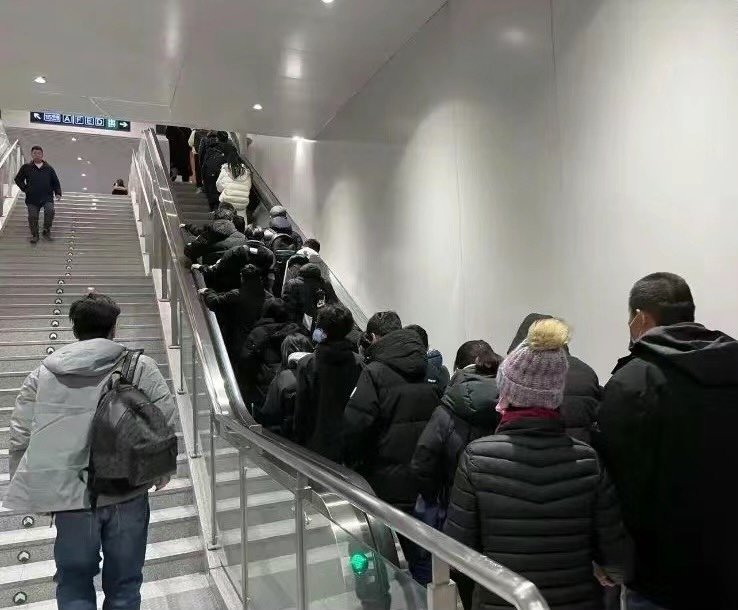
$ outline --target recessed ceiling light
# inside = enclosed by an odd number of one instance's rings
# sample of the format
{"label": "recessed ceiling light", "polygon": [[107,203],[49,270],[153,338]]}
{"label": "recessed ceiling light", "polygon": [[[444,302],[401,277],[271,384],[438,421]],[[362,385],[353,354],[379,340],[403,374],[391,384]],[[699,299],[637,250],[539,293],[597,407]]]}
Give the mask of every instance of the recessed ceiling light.
{"label": "recessed ceiling light", "polygon": [[295,141],[302,141],[303,139],[303,137],[298,135],[295,135],[291,138]]}
{"label": "recessed ceiling light", "polygon": [[82,177],[86,177],[86,173],[82,173],[81,175]]}
{"label": "recessed ceiling light", "polygon": [[77,140],[77,138],[75,137],[73,137],[71,138],[72,142],[76,142]]}
{"label": "recessed ceiling light", "polygon": [[91,163],[91,161],[88,160],[87,163],[89,166]]}
{"label": "recessed ceiling light", "polygon": [[329,4],[333,3],[334,0],[322,0],[324,4]]}
{"label": "recessed ceiling light", "polygon": [[81,156],[78,156],[77,159],[78,161],[82,161],[83,160]]}
{"label": "recessed ceiling light", "polygon": [[254,110],[259,111],[263,110],[263,106],[260,104],[258,103],[253,106],[253,108]]}
{"label": "recessed ceiling light", "polygon": [[47,82],[47,78],[44,76],[40,75],[34,78],[34,82],[38,84],[46,84]]}
{"label": "recessed ceiling light", "polygon": [[88,190],[87,187],[82,187],[84,188],[81,190],[86,191]]}

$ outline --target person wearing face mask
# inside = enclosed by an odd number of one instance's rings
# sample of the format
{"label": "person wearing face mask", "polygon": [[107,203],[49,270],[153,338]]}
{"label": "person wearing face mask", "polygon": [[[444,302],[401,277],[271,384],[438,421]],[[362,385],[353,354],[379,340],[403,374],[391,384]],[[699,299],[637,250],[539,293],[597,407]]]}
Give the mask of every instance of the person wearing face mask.
{"label": "person wearing face mask", "polygon": [[341,304],[323,306],[318,312],[317,323],[312,339],[318,344],[314,353],[302,359],[297,368],[297,390],[294,420],[294,439],[299,443],[329,459],[339,461],[342,456],[341,437],[344,409],[355,387],[362,369],[362,358],[353,352],[353,345],[347,338],[354,326],[354,320],[350,311]]}
{"label": "person wearing face mask", "polygon": [[634,283],[629,300],[630,355],[620,360],[605,390],[598,416],[600,432],[595,442],[615,483],[622,506],[623,518],[636,544],[633,571],[628,579],[623,608],[630,610],[726,610],[738,607],[738,562],[735,557],[738,540],[738,495],[735,484],[738,456],[734,430],[738,429],[738,342],[721,331],[711,330],[695,322],[695,305],[690,288],[684,279],[672,273],[653,273]]}

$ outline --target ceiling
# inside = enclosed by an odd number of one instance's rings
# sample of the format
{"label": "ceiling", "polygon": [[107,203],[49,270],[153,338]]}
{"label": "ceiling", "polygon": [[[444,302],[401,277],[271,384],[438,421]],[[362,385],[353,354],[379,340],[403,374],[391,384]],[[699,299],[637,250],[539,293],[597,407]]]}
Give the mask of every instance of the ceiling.
{"label": "ceiling", "polygon": [[[133,120],[243,130],[261,134],[315,136],[355,92],[444,4],[445,0],[336,0],[328,5],[319,0],[76,0],[25,0],[0,2],[0,58],[0,108],[54,110],[84,114],[100,114]],[[38,74],[49,78],[44,86],[32,82]],[[256,103],[263,104],[263,111],[252,110]]]}

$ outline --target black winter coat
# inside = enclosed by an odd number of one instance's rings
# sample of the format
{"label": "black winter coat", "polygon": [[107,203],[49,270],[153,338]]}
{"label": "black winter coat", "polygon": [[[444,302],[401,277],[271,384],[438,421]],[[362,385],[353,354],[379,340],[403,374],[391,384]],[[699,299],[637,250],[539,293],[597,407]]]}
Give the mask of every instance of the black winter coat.
{"label": "black winter coat", "polygon": [[[497,434],[473,441],[462,455],[452,491],[445,533],[532,581],[539,589],[553,610],[602,610],[601,588],[593,576],[592,562],[596,561],[614,577],[620,573],[628,558],[628,542],[622,522],[614,488],[604,472],[594,448],[568,436],[561,420],[527,419],[502,425]],[[495,595],[477,586],[474,593],[473,610],[504,610],[512,607]]]}
{"label": "black winter coat", "polygon": [[413,510],[419,489],[410,465],[417,442],[440,399],[435,385],[428,383],[426,376],[427,366],[426,351],[417,334],[411,330],[399,330],[386,335],[367,349],[367,365],[359,377],[356,388],[344,411],[344,447],[347,463],[365,477],[377,495],[383,500],[407,512]]}
{"label": "black winter coat", "polygon": [[[597,411],[602,392],[597,375],[591,367],[577,358],[568,354],[569,370],[567,375],[563,401],[558,410],[562,416],[568,434],[589,444],[592,440],[592,429],[595,424]],[[526,338],[529,328],[536,321],[552,317],[547,315],[532,313],[527,316],[521,324],[509,348],[508,353],[512,352]]]}
{"label": "black winter coat", "polygon": [[498,399],[498,390],[495,378],[476,374],[473,364],[468,370],[464,369],[456,372],[439,406],[435,409],[418,442],[411,464],[412,470],[419,483],[419,490],[429,504],[440,500],[443,504],[447,503],[461,454],[471,441],[493,434],[499,422],[499,415],[495,409]]}
{"label": "black winter coat", "polygon": [[658,605],[674,610],[726,610],[738,608],[738,561],[735,554],[738,543],[738,494],[735,483],[738,461],[736,434],[738,427],[738,342],[729,336],[692,322],[652,329],[634,344],[629,357],[621,360],[606,388],[599,414],[600,435],[595,440],[616,485],[622,503],[624,519],[635,542],[635,563],[631,587]]}
{"label": "black winter coat", "polygon": [[336,462],[341,461],[343,455],[341,443],[344,410],[358,379],[363,367],[361,358],[353,352],[351,342],[344,340],[322,343],[317,346],[315,353],[304,358],[297,369],[297,394],[294,423],[294,436],[296,441],[317,453]]}
{"label": "black winter coat", "polygon": [[291,322],[278,322],[271,318],[262,318],[254,326],[241,350],[239,366],[240,376],[248,386],[250,401],[254,406],[261,407],[264,401],[271,382],[280,370],[282,359],[281,348],[283,340],[290,334],[304,332],[300,326]]}
{"label": "black winter coat", "polygon": [[14,180],[16,184],[25,195],[25,204],[38,206],[53,200],[55,193],[58,197],[62,197],[62,192],[60,182],[56,173],[53,167],[44,161],[40,169],[32,162],[22,165]]}
{"label": "black winter coat", "polygon": [[273,268],[274,260],[273,254],[265,245],[255,244],[252,240],[243,244],[224,253],[222,257],[212,265],[204,266],[202,272],[208,286],[221,291],[230,290],[240,285],[242,269],[249,264],[253,264],[262,271],[262,276],[266,279]]}
{"label": "black winter coat", "polygon": [[246,240],[245,236],[237,231],[232,221],[226,220],[216,220],[206,227],[202,234],[193,241],[185,245],[184,254],[192,261],[202,258],[202,263],[206,265],[214,264],[230,249],[244,244]]}
{"label": "black winter coat", "polygon": [[450,380],[450,374],[447,368],[443,363],[443,357],[440,351],[436,350],[430,350],[427,355],[428,359],[428,368],[426,373],[428,380],[437,384],[437,392],[442,396],[445,392]]}
{"label": "black winter coat", "polygon": [[331,284],[322,278],[320,267],[315,264],[308,263],[301,268],[298,277],[289,281],[284,291],[284,300],[289,310],[291,319],[299,324],[303,324],[305,315],[309,316],[315,322],[320,291],[322,291],[326,303],[335,303],[337,298]]}

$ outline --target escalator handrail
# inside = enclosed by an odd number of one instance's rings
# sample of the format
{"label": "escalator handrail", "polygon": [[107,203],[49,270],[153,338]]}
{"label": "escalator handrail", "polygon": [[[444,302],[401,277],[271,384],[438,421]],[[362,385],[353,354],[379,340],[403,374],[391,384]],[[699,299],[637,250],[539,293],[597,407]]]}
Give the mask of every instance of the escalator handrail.
{"label": "escalator handrail", "polygon": [[[534,584],[501,565],[386,503],[329,469],[282,442],[278,442],[265,433],[260,426],[246,426],[230,415],[230,405],[219,390],[225,389],[226,383],[217,359],[213,359],[217,350],[221,364],[225,365],[229,360],[222,339],[214,344],[202,340],[203,333],[209,333],[209,317],[204,315],[202,304],[197,294],[195,281],[178,262],[184,245],[179,226],[179,218],[175,208],[169,178],[164,170],[163,155],[152,129],[144,131],[145,140],[156,163],[153,169],[162,196],[155,207],[161,219],[167,246],[173,263],[173,274],[181,288],[181,295],[202,363],[213,409],[212,413],[219,426],[229,431],[230,435],[242,439],[244,446],[256,447],[339,496],[380,523],[392,528],[484,587],[500,596],[520,610],[548,610],[548,605]],[[236,383],[228,392],[243,411],[247,412]],[[217,336],[219,329],[212,328],[213,333]],[[228,374],[229,380],[236,377]]]}

